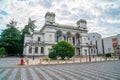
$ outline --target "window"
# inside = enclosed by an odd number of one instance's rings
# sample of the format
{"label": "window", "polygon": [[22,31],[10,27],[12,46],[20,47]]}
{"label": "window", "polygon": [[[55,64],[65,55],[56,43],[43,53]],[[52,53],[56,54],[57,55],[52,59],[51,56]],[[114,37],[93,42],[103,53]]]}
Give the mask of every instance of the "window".
{"label": "window", "polygon": [[29,46],[29,51],[30,55],[32,52],[32,48],[33,47]]}
{"label": "window", "polygon": [[66,41],[66,36],[63,36],[65,41]]}
{"label": "window", "polygon": [[94,52],[95,54],[95,50],[94,48]]}
{"label": "window", "polygon": [[52,41],[52,35],[49,35],[49,41]]}
{"label": "window", "polygon": [[38,37],[38,42],[40,42],[40,37]]}
{"label": "window", "polygon": [[92,37],[95,38],[95,36]]}
{"label": "window", "polygon": [[75,38],[73,36],[73,45],[75,45]]}
{"label": "window", "polygon": [[44,53],[44,47],[41,47],[41,53]]}
{"label": "window", "polygon": [[38,47],[35,47],[35,53],[38,53]]}
{"label": "window", "polygon": [[85,51],[85,55],[87,55],[87,50],[85,48],[84,53]]}
{"label": "window", "polygon": [[59,36],[57,36],[56,42],[60,41],[59,40]]}
{"label": "window", "polygon": [[86,41],[86,38],[84,38],[84,41]]}
{"label": "window", "polygon": [[53,22],[53,17],[50,17],[50,22]]}
{"label": "window", "polygon": [[91,49],[91,54],[93,54],[93,49]]}

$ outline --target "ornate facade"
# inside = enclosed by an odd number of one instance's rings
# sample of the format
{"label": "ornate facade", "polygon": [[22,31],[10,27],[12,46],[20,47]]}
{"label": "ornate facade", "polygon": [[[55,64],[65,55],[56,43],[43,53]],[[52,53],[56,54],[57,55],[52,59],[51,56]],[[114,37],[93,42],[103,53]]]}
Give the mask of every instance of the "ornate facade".
{"label": "ornate facade", "polygon": [[75,47],[75,55],[87,55],[89,54],[89,50],[88,46],[89,42],[88,37],[87,24],[86,20],[82,19],[78,20],[76,24],[76,26],[67,25],[63,25],[55,23],[55,13],[47,12],[45,16],[45,23],[41,30],[36,32],[32,32],[34,33],[31,35],[25,35],[24,44],[24,53],[22,54],[26,55],[30,55],[28,56],[34,55],[38,56],[43,55],[48,55],[52,45],[55,44],[61,40],[64,40],[71,44]]}

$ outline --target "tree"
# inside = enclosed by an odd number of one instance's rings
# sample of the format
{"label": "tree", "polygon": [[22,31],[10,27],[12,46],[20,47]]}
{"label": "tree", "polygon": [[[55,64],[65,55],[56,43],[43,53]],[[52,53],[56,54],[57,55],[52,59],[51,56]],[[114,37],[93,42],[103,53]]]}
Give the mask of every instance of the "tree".
{"label": "tree", "polygon": [[[71,47],[73,46],[65,41],[61,41],[57,43],[58,44],[53,45],[51,50],[49,54],[49,57],[52,58],[56,59],[57,55],[59,58],[60,56],[62,60],[65,59],[66,56],[68,59],[74,56],[75,54],[74,47]],[[54,57],[53,58],[53,56],[54,56]]]}
{"label": "tree", "polygon": [[36,26],[34,23],[35,23],[35,20],[31,20],[31,19],[30,17],[27,25],[26,24],[23,30],[22,29],[22,34],[24,34],[22,35],[29,34],[30,36],[31,32],[33,32]]}
{"label": "tree", "polygon": [[2,56],[7,55],[5,54],[6,52],[4,47],[3,47],[1,48],[0,49],[0,57],[4,57]]}
{"label": "tree", "polygon": [[16,22],[15,21],[11,21],[8,25],[7,23],[7,28],[3,30],[3,32],[1,34],[0,43],[1,41],[0,46],[3,47],[4,47],[7,53],[7,55],[13,55],[11,56],[18,54],[16,53],[21,53],[21,43],[20,45],[21,41],[21,32],[14,26],[16,26]]}
{"label": "tree", "polygon": [[[35,20],[31,20],[31,19],[30,17],[27,25],[26,24],[23,30],[22,31],[22,37],[21,41],[22,47],[22,51],[23,51],[24,44],[24,40],[25,34],[30,35],[31,35],[31,34],[34,30],[36,26],[35,24]],[[22,52],[22,53],[23,53],[24,52]]]}

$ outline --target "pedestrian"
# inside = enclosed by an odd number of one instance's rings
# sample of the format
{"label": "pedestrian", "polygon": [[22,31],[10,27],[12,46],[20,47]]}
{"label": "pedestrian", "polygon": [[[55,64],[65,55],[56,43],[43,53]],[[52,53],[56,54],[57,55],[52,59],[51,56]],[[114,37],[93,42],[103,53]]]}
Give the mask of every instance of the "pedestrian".
{"label": "pedestrian", "polygon": [[29,64],[29,60],[28,57],[25,57],[25,61],[27,65]]}

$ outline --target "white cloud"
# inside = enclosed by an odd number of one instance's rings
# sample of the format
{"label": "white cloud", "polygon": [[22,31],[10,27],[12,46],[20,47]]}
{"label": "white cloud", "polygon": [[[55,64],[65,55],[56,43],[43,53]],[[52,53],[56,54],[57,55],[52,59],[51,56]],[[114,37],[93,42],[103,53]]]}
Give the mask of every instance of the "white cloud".
{"label": "white cloud", "polygon": [[1,0],[0,3],[0,10],[3,10],[7,12],[7,15],[4,15],[0,14],[0,29],[4,29],[7,23],[13,19],[18,22],[17,28],[18,26],[21,30],[27,22],[29,17],[35,20],[36,20],[37,29],[40,29],[44,24],[44,16],[47,11],[55,12],[56,16],[56,21],[57,23],[66,24],[71,24],[75,26],[78,19],[83,18],[87,20],[88,22],[88,28],[89,32],[97,32],[101,34],[102,34],[103,37],[112,35],[113,34],[119,34],[120,28],[119,30],[120,20],[120,4],[119,6],[120,1],[118,0],[110,0],[112,1],[106,0]]}

